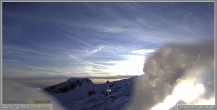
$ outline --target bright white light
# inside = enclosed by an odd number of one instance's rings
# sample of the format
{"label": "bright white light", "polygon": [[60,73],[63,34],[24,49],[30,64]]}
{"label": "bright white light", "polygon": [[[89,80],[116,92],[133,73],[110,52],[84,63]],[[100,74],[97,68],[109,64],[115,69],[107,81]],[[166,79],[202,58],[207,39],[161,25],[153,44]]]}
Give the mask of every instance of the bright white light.
{"label": "bright white light", "polygon": [[182,80],[174,89],[173,93],[177,99],[182,100],[187,103],[189,103],[196,99],[198,96],[204,93],[204,88],[203,84],[195,84],[194,80],[193,80],[187,79],[189,80]]}
{"label": "bright white light", "polygon": [[130,53],[143,55],[156,51],[154,49],[141,49],[139,50],[130,51],[132,52]]}
{"label": "bright white light", "polygon": [[[186,80],[182,80],[177,84],[172,93],[172,95],[167,96],[163,102],[158,104],[154,106],[151,110],[169,110],[167,109],[174,107],[177,102],[181,100],[187,103],[191,103],[193,101],[198,98],[198,96],[202,95],[203,94],[205,90],[203,84],[195,84],[195,80],[192,80],[188,79]],[[163,108],[165,109],[162,109]]]}
{"label": "bright white light", "polygon": [[167,110],[175,105],[178,101],[174,96],[170,95],[166,97],[163,103],[160,103],[153,107],[151,110]]}
{"label": "bright white light", "polygon": [[116,63],[115,65],[110,67],[111,70],[113,74],[118,75],[139,75],[143,74],[143,67],[145,59],[144,56],[128,56],[128,60],[121,61]]}

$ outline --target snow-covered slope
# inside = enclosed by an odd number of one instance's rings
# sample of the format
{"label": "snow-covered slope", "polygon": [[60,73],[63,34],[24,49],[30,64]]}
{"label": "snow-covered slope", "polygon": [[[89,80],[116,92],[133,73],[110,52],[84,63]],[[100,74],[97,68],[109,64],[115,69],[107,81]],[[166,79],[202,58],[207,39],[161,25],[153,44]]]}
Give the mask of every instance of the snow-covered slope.
{"label": "snow-covered slope", "polygon": [[[73,78],[69,79],[65,82],[61,83],[60,84],[45,88],[44,90],[51,94],[68,110],[119,110],[121,109],[129,102],[132,90],[132,87],[135,77],[131,78],[118,81],[113,82],[109,82],[102,84],[93,84],[90,79],[84,78]],[[112,91],[110,95],[108,95],[106,91],[108,87],[109,87]]]}

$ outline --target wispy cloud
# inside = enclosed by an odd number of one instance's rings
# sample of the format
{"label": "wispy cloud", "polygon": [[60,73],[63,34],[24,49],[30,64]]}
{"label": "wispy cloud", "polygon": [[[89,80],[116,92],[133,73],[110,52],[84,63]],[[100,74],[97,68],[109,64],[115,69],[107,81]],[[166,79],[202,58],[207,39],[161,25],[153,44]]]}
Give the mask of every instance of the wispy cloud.
{"label": "wispy cloud", "polygon": [[89,54],[93,54],[98,52],[102,50],[104,47],[105,46],[100,46],[95,49],[89,51]]}
{"label": "wispy cloud", "polygon": [[[212,39],[214,34],[213,23],[213,6],[209,4],[185,3],[189,5],[180,5],[180,3],[138,3],[70,3],[54,3],[55,7],[54,7],[48,3],[39,3],[31,7],[26,7],[29,5],[24,5],[21,7],[17,4],[7,3],[7,7],[3,9],[3,59],[4,71],[8,74],[14,73],[12,76],[23,76],[16,74],[16,72],[29,76],[39,74],[55,75],[60,74],[71,76],[80,76],[84,75],[95,76],[99,75],[106,76],[130,74],[142,74],[142,66],[135,66],[138,65],[143,65],[147,56],[153,52],[159,47],[170,42],[181,42],[194,41],[200,39]],[[12,67],[16,64],[16,68]],[[12,4],[13,8],[9,7]],[[200,12],[195,10],[200,10]]]}
{"label": "wispy cloud", "polygon": [[101,25],[94,27],[95,28],[100,32],[112,33],[116,34],[114,33],[122,33],[126,31],[127,31],[127,27],[126,29],[122,27],[118,26],[113,26],[115,25],[111,26],[99,26]]}

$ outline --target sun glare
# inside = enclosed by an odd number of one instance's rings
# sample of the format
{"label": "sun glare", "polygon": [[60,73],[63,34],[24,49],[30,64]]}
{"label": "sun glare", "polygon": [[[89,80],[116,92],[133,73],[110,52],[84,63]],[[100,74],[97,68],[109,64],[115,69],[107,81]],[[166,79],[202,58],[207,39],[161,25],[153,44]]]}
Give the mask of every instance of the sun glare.
{"label": "sun glare", "polygon": [[145,60],[144,56],[129,56],[131,57],[127,60],[122,61],[118,62],[113,66],[110,67],[111,70],[113,74],[118,75],[139,75],[143,74],[143,67]]}
{"label": "sun glare", "polygon": [[173,107],[177,102],[182,100],[183,101],[188,104],[195,100],[201,95],[205,92],[205,90],[203,84],[198,83],[197,85],[194,80],[186,79],[187,80],[183,80],[178,84],[177,84],[172,93],[172,95],[167,96],[163,102],[158,104],[154,106],[151,110],[162,110],[163,107],[165,109],[163,110],[167,110]]}

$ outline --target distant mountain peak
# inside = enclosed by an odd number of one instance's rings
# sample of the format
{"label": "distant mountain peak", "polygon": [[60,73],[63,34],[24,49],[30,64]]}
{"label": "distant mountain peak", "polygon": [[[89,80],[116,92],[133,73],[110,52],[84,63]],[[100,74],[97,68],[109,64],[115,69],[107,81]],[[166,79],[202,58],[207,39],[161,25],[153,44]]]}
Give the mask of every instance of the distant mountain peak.
{"label": "distant mountain peak", "polygon": [[71,83],[82,84],[80,85],[87,83],[91,83],[92,85],[92,81],[90,79],[86,78],[71,78],[66,81],[66,82]]}
{"label": "distant mountain peak", "polygon": [[71,78],[66,81],[59,84],[48,87],[44,89],[46,91],[52,94],[55,94],[68,92],[76,88],[76,87],[88,84],[93,84],[91,80],[87,78]]}

